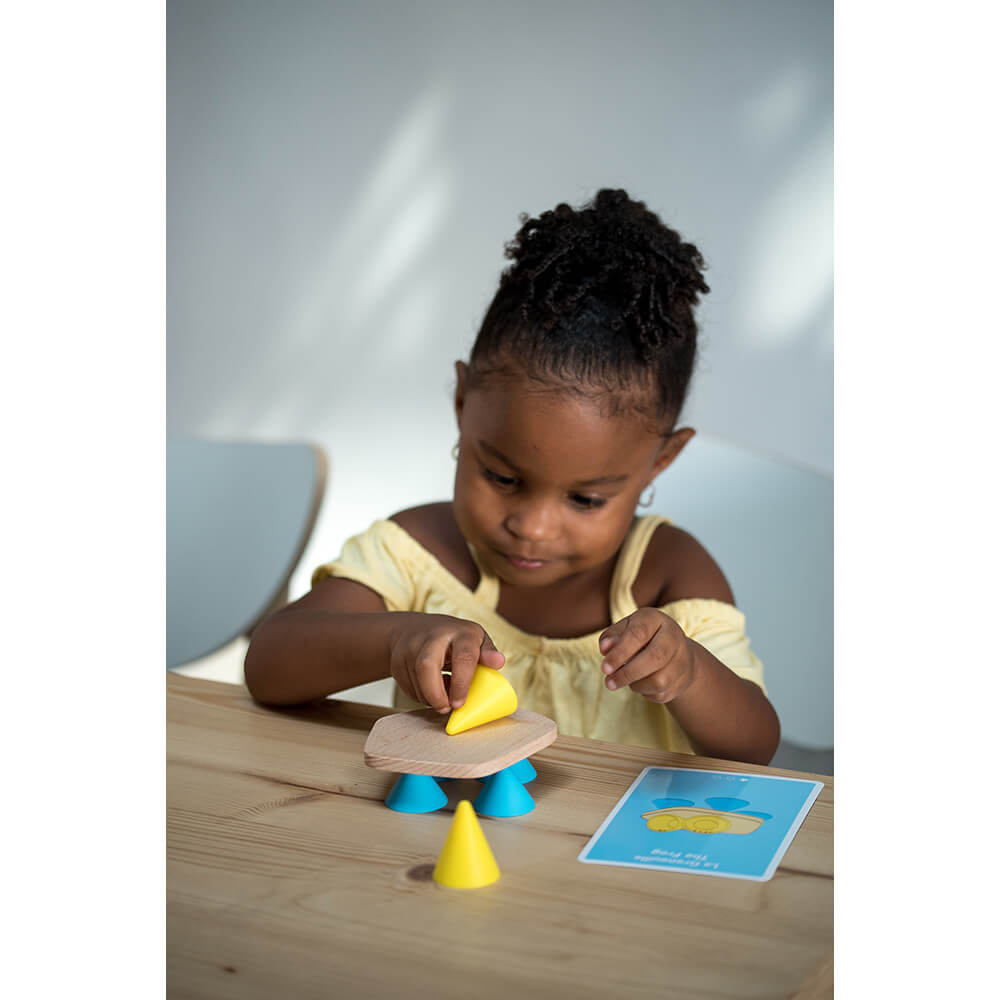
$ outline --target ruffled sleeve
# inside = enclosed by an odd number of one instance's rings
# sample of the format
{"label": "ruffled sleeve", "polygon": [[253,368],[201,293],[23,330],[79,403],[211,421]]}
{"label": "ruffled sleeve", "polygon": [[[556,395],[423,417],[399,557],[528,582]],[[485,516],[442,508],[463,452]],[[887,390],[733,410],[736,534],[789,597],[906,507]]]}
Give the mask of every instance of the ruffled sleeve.
{"label": "ruffled sleeve", "polygon": [[713,599],[683,599],[663,606],[659,609],[676,621],[688,637],[701,644],[738,676],[754,683],[766,693],[763,675],[763,664],[752,651],[746,631],[745,616],[733,605]]}
{"label": "ruffled sleeve", "polygon": [[345,578],[363,584],[381,595],[388,611],[410,611],[418,605],[417,594],[422,574],[414,551],[416,547],[409,535],[393,522],[376,520],[366,532],[349,538],[345,543],[339,557],[334,561],[321,565],[313,572],[311,580],[312,585],[327,577]]}

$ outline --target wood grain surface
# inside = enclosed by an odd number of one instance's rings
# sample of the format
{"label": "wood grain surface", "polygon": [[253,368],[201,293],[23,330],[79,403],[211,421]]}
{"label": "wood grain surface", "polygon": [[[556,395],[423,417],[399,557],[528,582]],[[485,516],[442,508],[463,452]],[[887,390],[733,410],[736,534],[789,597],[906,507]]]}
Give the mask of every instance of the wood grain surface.
{"label": "wood grain surface", "polygon": [[364,758],[369,767],[397,772],[456,778],[477,778],[493,774],[551,745],[557,735],[556,723],[549,718],[524,709],[517,709],[511,715],[454,735],[446,734],[445,727],[448,717],[430,708],[389,715],[375,721],[364,746]]}
{"label": "wood grain surface", "polygon": [[383,806],[396,776],[364,765],[363,747],[372,723],[393,710],[330,700],[295,709],[268,710],[253,703],[243,687],[167,674],[167,994],[173,998],[375,997],[494,998],[759,998],[832,996],[833,880],[833,781],[829,778],[771,881],[756,882],[578,863],[575,857],[643,767],[654,765],[798,776],[791,772],[564,737],[531,758],[539,775],[530,787],[537,808],[520,818],[479,820],[502,872],[499,882],[480,890],[447,890],[430,876],[459,799],[475,797],[480,783],[461,779],[446,784],[450,805],[434,814],[402,815]]}

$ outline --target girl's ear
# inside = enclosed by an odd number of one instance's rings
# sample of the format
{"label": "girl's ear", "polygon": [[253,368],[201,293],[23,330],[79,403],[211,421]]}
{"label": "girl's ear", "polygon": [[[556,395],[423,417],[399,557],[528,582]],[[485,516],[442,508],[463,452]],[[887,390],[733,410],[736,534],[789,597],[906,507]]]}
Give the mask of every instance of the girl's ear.
{"label": "girl's ear", "polygon": [[454,400],[456,419],[460,420],[462,409],[464,404],[466,380],[468,368],[464,362],[460,361],[455,361],[455,367],[457,380]]}
{"label": "girl's ear", "polygon": [[680,428],[671,433],[665,440],[660,452],[656,459],[648,485],[663,471],[672,463],[695,434],[695,430],[691,428]]}

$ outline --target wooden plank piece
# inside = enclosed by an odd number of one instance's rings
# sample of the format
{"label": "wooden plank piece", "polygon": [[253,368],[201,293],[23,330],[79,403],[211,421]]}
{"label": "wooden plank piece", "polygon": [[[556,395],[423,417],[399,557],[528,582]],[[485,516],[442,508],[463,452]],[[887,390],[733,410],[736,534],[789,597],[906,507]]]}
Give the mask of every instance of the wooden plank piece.
{"label": "wooden plank piece", "polygon": [[446,716],[431,709],[396,714],[379,719],[372,728],[364,747],[365,764],[380,770],[455,778],[477,778],[493,774],[551,745],[558,735],[554,720],[524,709],[519,709],[509,716],[453,736],[445,733]]}

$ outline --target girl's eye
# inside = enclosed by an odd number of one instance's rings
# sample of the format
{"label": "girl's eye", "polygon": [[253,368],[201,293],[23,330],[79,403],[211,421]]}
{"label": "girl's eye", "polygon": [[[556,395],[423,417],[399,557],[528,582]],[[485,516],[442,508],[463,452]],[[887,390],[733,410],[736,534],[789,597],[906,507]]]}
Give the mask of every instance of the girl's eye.
{"label": "girl's eye", "polygon": [[516,478],[500,474],[493,471],[488,468],[484,467],[483,472],[486,479],[501,487],[509,488],[517,485],[518,481]]}
{"label": "girl's eye", "polygon": [[589,496],[578,494],[570,494],[570,500],[574,506],[584,510],[591,510],[599,508],[605,505],[606,499],[601,497]]}

